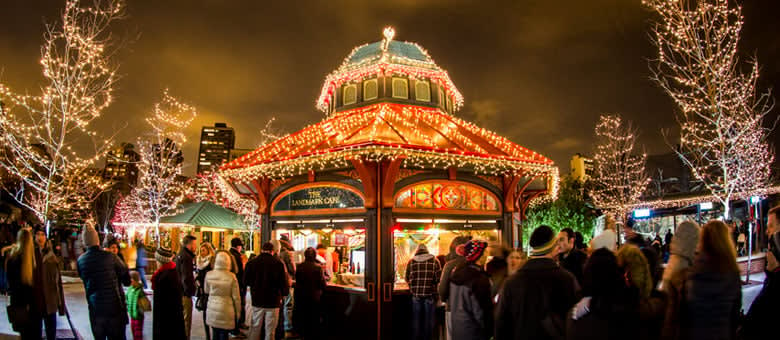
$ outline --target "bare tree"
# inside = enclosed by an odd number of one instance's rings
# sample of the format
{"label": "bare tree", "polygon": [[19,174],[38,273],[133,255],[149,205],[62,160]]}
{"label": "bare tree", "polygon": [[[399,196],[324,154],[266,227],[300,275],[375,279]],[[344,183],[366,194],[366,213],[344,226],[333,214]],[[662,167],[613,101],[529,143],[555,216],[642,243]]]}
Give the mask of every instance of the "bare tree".
{"label": "bare tree", "polygon": [[186,193],[186,184],[180,180],[183,159],[180,148],[187,141],[184,132],[198,114],[195,107],[182,103],[168,94],[167,89],[163,95],[162,101],[155,104],[152,113],[146,120],[152,130],[146,138],[139,138],[138,142],[140,161],[138,165],[139,176],[137,185],[130,194],[124,200],[133,200],[124,204],[123,211],[130,210],[143,221],[154,225],[157,238],[156,242],[159,246],[159,222],[162,217],[173,214]]}
{"label": "bare tree", "polygon": [[[660,16],[652,36],[660,54],[651,67],[655,80],[676,103],[681,113],[678,117],[681,129],[680,148],[675,150],[684,163],[690,168],[694,177],[702,182],[715,200],[724,205],[724,217],[729,218],[729,202],[766,188],[770,177],[770,165],[774,158],[767,141],[769,130],[763,126],[764,119],[774,104],[769,92],[757,93],[756,84],[760,70],[756,60],[743,63],[739,60],[737,47],[743,22],[741,7],[733,5],[729,0],[646,0],[642,1]],[[742,71],[743,64],[749,68],[748,72]]]}
{"label": "bare tree", "polygon": [[635,151],[637,131],[630,122],[624,122],[619,115],[602,115],[595,129],[596,139],[596,149],[594,155],[594,172],[589,193],[597,207],[613,213],[621,219],[627,214],[633,204],[637,203],[648,185],[650,178],[645,170],[646,162],[646,154]]}
{"label": "bare tree", "polygon": [[[56,209],[66,209],[74,202],[94,199],[96,195],[85,195],[84,186],[89,184],[81,181],[87,168],[102,156],[111,139],[100,141],[95,140],[97,135],[88,125],[110,105],[115,84],[117,66],[112,60],[110,25],[122,16],[124,3],[120,0],[95,0],[83,5],[80,0],[67,0],[62,15],[60,24],[47,26],[41,51],[41,63],[44,80],[39,94],[31,95],[14,92],[7,85],[0,83],[0,99],[6,100],[11,106],[3,109],[0,115],[0,142],[4,155],[0,159],[0,166],[9,174],[19,179],[17,187],[6,188],[20,204],[32,211],[40,221],[48,225]],[[87,154],[76,152],[80,144],[91,141],[95,146],[95,152]]]}

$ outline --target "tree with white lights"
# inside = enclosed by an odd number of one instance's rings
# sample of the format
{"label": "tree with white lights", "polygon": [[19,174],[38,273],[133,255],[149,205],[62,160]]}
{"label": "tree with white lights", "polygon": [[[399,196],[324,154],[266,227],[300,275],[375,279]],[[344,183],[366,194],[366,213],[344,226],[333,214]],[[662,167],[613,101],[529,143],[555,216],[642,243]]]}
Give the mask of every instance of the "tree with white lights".
{"label": "tree with white lights", "polygon": [[210,201],[225,208],[232,210],[242,216],[243,222],[249,227],[250,232],[254,232],[259,227],[261,215],[257,213],[258,206],[256,202],[250,199],[243,198],[237,193],[229,185],[219,174],[218,169],[214,168],[209,171],[197,175],[188,187],[190,191],[187,196],[194,201],[198,202],[205,201]]}
{"label": "tree with white lights", "polygon": [[140,161],[138,165],[138,184],[125,199],[133,202],[120,202],[124,207],[120,210],[124,213],[135,214],[141,221],[154,225],[157,238],[158,246],[160,241],[159,224],[161,218],[175,213],[178,205],[184,197],[187,185],[180,180],[183,159],[180,147],[187,141],[184,132],[198,114],[195,107],[183,103],[168,94],[167,89],[163,95],[162,101],[155,104],[152,113],[146,120],[151,129],[150,135],[138,139]]}
{"label": "tree with white lights", "polygon": [[770,176],[770,166],[774,157],[767,142],[768,130],[763,125],[764,118],[772,108],[772,100],[768,92],[757,93],[756,84],[759,74],[759,68],[756,59],[743,64],[738,56],[738,45],[743,22],[741,7],[731,5],[729,0],[644,0],[643,2],[658,14],[659,20],[654,29],[654,39],[659,55],[652,68],[655,80],[676,103],[681,113],[678,119],[681,128],[680,149],[676,151],[681,159],[691,170],[694,177],[703,182],[714,199],[724,205],[724,217],[729,218],[729,201],[762,191],[767,186]]}
{"label": "tree with white lights", "polygon": [[589,194],[597,207],[613,213],[621,219],[627,214],[633,204],[637,203],[648,185],[650,178],[645,170],[646,160],[646,153],[637,153],[636,146],[637,129],[633,128],[630,122],[624,122],[619,115],[602,115],[595,129],[596,139],[596,148],[594,156],[594,173],[591,180]]}
{"label": "tree with white lights", "polygon": [[[98,141],[96,132],[90,129],[90,123],[101,115],[112,102],[112,95],[117,79],[116,73],[118,66],[112,62],[111,35],[110,26],[123,15],[123,2],[118,0],[96,0],[83,4],[78,0],[67,0],[58,25],[47,25],[39,63],[43,72],[43,81],[38,94],[32,95],[14,91],[5,84],[0,83],[0,99],[7,104],[0,112],[0,167],[9,175],[17,179],[14,186],[5,188],[23,206],[32,211],[47,227],[57,211],[66,211],[91,201],[105,188],[88,173],[89,166],[102,157],[112,139]],[[91,153],[76,152],[85,144],[94,144],[95,150]]]}

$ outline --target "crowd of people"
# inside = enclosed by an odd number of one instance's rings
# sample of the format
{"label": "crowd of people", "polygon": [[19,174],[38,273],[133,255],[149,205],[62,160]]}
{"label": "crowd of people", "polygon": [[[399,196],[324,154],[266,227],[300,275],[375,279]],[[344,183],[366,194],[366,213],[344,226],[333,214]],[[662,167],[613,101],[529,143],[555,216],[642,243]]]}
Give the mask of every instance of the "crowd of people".
{"label": "crowd of people", "polygon": [[617,231],[619,224],[612,223],[586,247],[581,236],[568,227],[557,233],[549,226],[541,225],[531,233],[528,259],[519,250],[510,250],[467,237],[457,237],[452,242],[449,255],[435,259],[422,243],[407,267],[406,277],[412,296],[412,339],[433,339],[437,325],[433,307],[439,300],[445,304],[444,331],[447,339],[459,340],[472,339],[660,339],[758,339],[766,336],[766,329],[775,314],[774,308],[780,300],[780,268],[777,261],[780,255],[780,206],[769,211],[767,234],[770,240],[764,286],[746,314],[742,307],[742,284],[736,258],[737,250],[728,224],[713,220],[701,226],[691,221],[683,222],[663,239],[646,240],[628,225],[623,228],[624,242],[620,242]]}
{"label": "crowd of people", "polygon": [[[542,224],[531,233],[528,253],[464,236],[454,238],[448,255],[435,256],[421,243],[404,272],[412,296],[411,325],[412,339],[433,339],[439,328],[450,339],[624,339],[629,336],[641,339],[756,339],[764,337],[780,295],[780,207],[769,211],[767,231],[769,246],[764,287],[746,314],[742,311],[741,280],[731,228],[717,219],[700,226],[689,220],[680,224],[662,240],[646,240],[626,226],[623,230],[625,242],[618,242],[617,225],[612,223],[586,246],[581,235],[566,227],[557,232]],[[322,297],[329,274],[327,263],[315,248],[306,248],[301,264],[293,261],[293,248],[287,238],[263,244],[261,254],[245,259],[242,239],[231,239],[231,249],[218,249],[189,235],[183,236],[178,254],[161,245],[153,252],[157,266],[148,285],[145,279],[146,251],[141,241],[130,244],[131,251],[120,251],[119,241],[107,236],[102,243],[97,231],[88,225],[80,235],[84,250],[75,264],[85,290],[93,339],[124,339],[128,323],[134,339],[143,339],[144,312],[152,312],[153,339],[188,339],[192,331],[192,312],[202,312],[207,339],[249,338],[270,340],[292,335],[305,339],[323,338]],[[13,329],[28,339],[55,338],[57,315],[66,313],[61,274],[64,263],[43,228],[20,227],[14,244],[3,249],[3,287],[9,295],[7,314]],[[446,308],[444,323],[437,321],[436,307],[442,302]]]}

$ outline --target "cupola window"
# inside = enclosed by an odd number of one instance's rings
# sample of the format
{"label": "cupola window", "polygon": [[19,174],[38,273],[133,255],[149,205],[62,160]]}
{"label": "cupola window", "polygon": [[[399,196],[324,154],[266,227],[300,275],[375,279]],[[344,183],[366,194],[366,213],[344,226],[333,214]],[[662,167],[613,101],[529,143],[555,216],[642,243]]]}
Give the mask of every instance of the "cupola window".
{"label": "cupola window", "polygon": [[393,98],[405,99],[409,99],[408,80],[401,78],[392,78],[392,94]]}
{"label": "cupola window", "polygon": [[415,96],[416,100],[421,101],[430,102],[431,100],[430,86],[429,82],[425,81],[417,81],[415,85]]}
{"label": "cupola window", "polygon": [[364,101],[367,100],[372,100],[377,98],[378,96],[378,83],[377,79],[369,79],[371,80],[366,80],[363,85],[365,87],[363,88],[364,94],[363,92]]}
{"label": "cupola window", "polygon": [[343,94],[343,105],[348,105],[353,104],[357,102],[357,86],[353,84],[349,85],[344,86]]}

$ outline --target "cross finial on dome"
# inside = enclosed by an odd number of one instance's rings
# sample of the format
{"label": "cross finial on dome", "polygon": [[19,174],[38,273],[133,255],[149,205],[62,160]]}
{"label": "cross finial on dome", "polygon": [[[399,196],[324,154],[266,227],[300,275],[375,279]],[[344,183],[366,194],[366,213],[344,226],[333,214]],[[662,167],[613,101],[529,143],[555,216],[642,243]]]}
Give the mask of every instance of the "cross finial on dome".
{"label": "cross finial on dome", "polygon": [[383,33],[384,39],[382,45],[382,51],[386,51],[389,45],[390,41],[394,38],[395,32],[393,28],[394,27],[388,26],[384,28]]}

